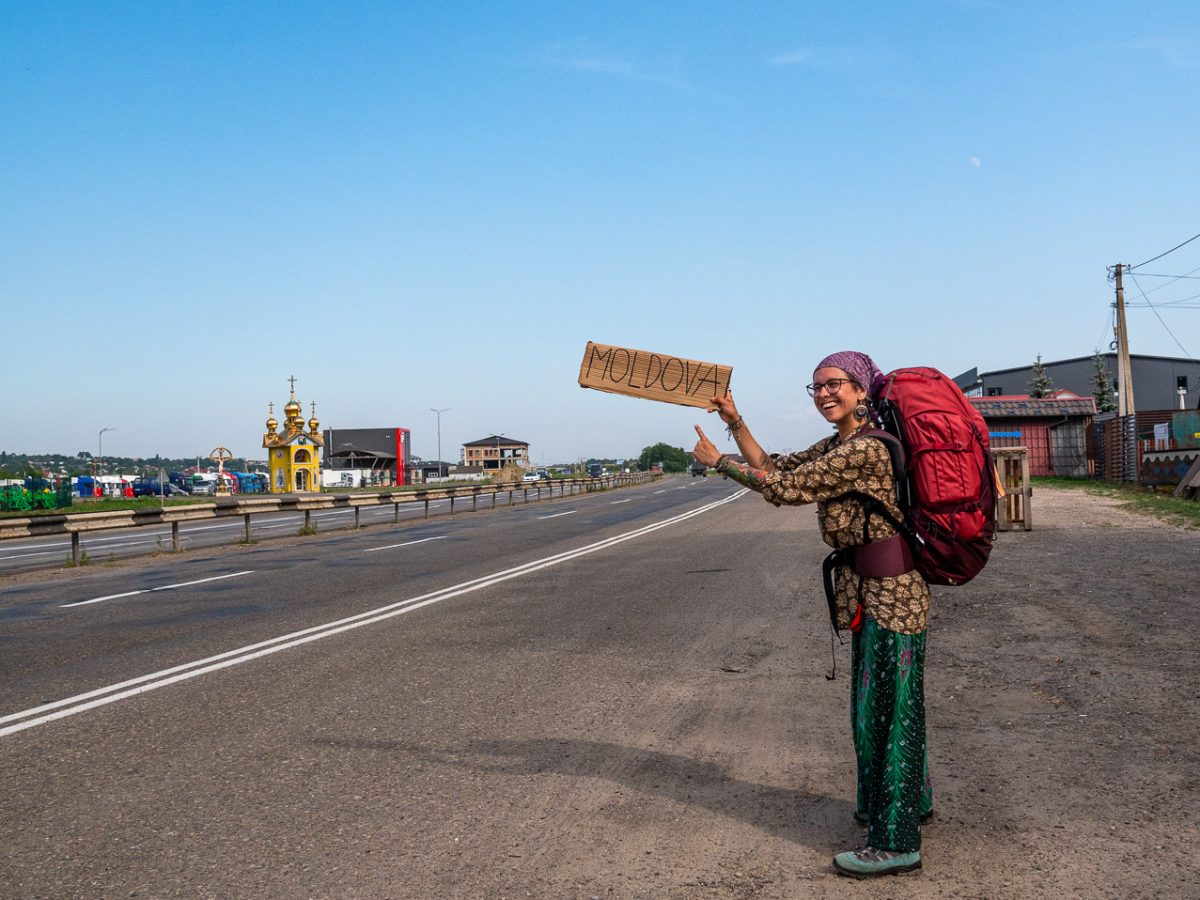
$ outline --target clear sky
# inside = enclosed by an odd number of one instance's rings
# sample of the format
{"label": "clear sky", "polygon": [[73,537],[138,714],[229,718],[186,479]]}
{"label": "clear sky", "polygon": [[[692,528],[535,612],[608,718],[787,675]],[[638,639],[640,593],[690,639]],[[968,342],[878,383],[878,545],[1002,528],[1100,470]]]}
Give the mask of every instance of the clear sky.
{"label": "clear sky", "polygon": [[[1090,354],[1111,340],[1109,265],[1140,262],[1200,232],[1200,22],[1194,2],[635,3],[585,2],[374,3],[0,2],[0,301],[4,314],[2,450],[94,453],[103,427],[105,454],[189,456],[220,446],[257,458],[269,400],[279,416],[292,374],[307,417],[311,400],[324,427],[409,426],[418,455],[436,457],[435,408],[442,408],[442,456],[456,460],[460,443],[498,432],[529,442],[536,463],[633,454],[659,440],[691,448],[693,422],[718,424],[702,412],[579,389],[575,381],[587,339],[732,365],[734,397],[761,442],[772,450],[803,447],[828,432],[803,390],[818,359],[832,350],[864,349],[884,368],[929,363],[951,374]],[[1159,308],[1130,308],[1132,352],[1200,356],[1199,280],[1151,278],[1200,270],[1200,240],[1147,267],[1137,281]]]}

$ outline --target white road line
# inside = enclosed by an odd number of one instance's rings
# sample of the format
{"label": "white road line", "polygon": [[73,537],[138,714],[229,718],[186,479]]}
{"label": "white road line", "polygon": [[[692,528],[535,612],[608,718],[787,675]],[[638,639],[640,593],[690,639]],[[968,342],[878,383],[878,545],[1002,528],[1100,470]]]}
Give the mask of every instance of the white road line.
{"label": "white road line", "polygon": [[95,552],[112,550],[124,547],[136,546],[150,544],[157,544],[161,542],[161,536],[151,540],[146,540],[128,541],[121,543],[111,543],[102,547],[98,547],[88,542],[81,541],[81,548],[86,550],[90,549]]}
{"label": "white road line", "polygon": [[[59,543],[30,544],[22,547],[15,548],[22,551],[39,550],[46,548],[57,549],[64,545],[69,546],[69,536],[64,534]],[[15,544],[23,539],[15,539],[11,542]]]}
{"label": "white road line", "polygon": [[104,601],[153,592],[169,590],[220,580],[252,574],[253,570],[239,572],[181,583],[156,587],[100,597],[61,605],[61,609],[97,603]]}
{"label": "white road line", "polygon": [[628,498],[616,501],[612,501],[612,505],[630,502],[632,498]]}
{"label": "white road line", "polygon": [[0,737],[138,695],[287,649],[410,612],[420,608],[557,565],[673,525],[709,511],[739,498],[749,491],[742,489],[722,499],[661,521],[578,548],[382,607],[191,662],[0,717],[0,723],[12,722],[16,723],[0,729]]}
{"label": "white road line", "polygon": [[398,548],[426,542],[444,539],[446,535],[425,538],[398,544],[364,549],[362,552],[374,552],[378,551]]}
{"label": "white road line", "polygon": [[50,555],[57,552],[62,552],[65,550],[69,550],[69,545],[63,545],[65,546],[56,551],[41,551],[29,553],[25,553],[1,557],[0,560],[6,560],[19,559],[33,556]]}
{"label": "white road line", "polygon": [[569,510],[567,511],[558,513],[544,516],[536,517],[540,520],[544,520],[551,519],[576,513],[578,510]]}
{"label": "white road line", "polygon": [[652,492],[655,494],[660,494],[666,492],[666,489],[662,489]]}

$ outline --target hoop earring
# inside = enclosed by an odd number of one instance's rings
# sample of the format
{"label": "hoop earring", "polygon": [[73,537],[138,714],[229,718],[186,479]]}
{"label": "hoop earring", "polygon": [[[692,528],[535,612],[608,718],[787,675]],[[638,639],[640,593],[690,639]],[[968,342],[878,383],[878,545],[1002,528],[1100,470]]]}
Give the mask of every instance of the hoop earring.
{"label": "hoop earring", "polygon": [[866,419],[869,412],[868,408],[865,404],[860,402],[855,408],[853,412],[856,418],[860,420]]}

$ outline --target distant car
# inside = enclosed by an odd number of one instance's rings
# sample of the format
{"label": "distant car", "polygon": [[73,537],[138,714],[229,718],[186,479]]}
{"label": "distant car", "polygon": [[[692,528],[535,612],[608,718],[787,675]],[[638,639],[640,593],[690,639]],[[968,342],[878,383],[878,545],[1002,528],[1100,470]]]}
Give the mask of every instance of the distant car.
{"label": "distant car", "polygon": [[543,480],[550,480],[551,477],[549,471],[543,468],[544,469],[538,469],[537,472],[538,479]]}
{"label": "distant car", "polygon": [[690,468],[690,474],[694,477],[706,477],[707,473],[707,467],[701,464],[695,463]]}
{"label": "distant car", "polygon": [[589,464],[588,469],[589,478],[590,477],[594,478],[603,476],[603,466],[600,464]]}
{"label": "distant car", "polygon": [[194,495],[215,495],[216,491],[216,486],[215,482],[204,482],[193,482],[191,493]]}
{"label": "distant car", "polygon": [[529,472],[524,474],[522,480],[525,482],[536,482],[540,480],[540,475],[536,472]]}
{"label": "distant car", "polygon": [[184,494],[188,493],[175,484],[167,482],[160,482],[155,479],[141,479],[133,481],[132,492],[134,497],[149,496],[168,496]]}

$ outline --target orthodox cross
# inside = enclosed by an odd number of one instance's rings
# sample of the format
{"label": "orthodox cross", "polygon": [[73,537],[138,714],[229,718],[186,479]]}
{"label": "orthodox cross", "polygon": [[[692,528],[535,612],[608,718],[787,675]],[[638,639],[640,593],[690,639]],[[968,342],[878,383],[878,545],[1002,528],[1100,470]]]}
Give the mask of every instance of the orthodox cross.
{"label": "orthodox cross", "polygon": [[291,391],[294,395],[294,384],[296,379],[295,379],[294,375],[288,378],[289,382]]}

